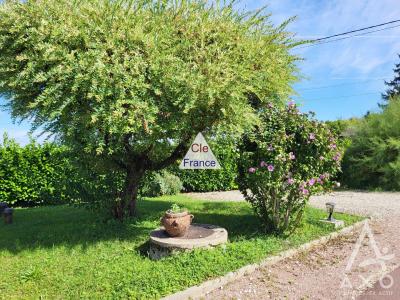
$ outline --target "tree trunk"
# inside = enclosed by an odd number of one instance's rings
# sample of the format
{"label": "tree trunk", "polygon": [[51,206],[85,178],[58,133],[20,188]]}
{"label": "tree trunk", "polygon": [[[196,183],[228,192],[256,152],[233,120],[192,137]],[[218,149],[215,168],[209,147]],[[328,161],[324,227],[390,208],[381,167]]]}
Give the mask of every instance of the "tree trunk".
{"label": "tree trunk", "polygon": [[134,216],[136,213],[136,205],[139,188],[139,186],[145,172],[145,170],[141,169],[135,169],[131,172],[128,172],[127,174],[125,190],[126,202],[126,209],[129,216]]}
{"label": "tree trunk", "polygon": [[126,216],[134,216],[136,213],[136,207],[137,199],[139,188],[140,183],[146,170],[143,169],[133,169],[127,173],[125,181],[125,185],[121,193],[120,201],[115,203],[113,210],[114,217],[121,220]]}

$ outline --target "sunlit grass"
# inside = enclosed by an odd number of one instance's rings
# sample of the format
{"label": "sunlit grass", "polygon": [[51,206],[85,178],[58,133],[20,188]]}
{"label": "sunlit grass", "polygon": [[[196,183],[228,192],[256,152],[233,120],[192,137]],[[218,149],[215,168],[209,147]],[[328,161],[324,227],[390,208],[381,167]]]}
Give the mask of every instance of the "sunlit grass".
{"label": "sunlit grass", "polygon": [[[16,209],[14,224],[8,226],[0,224],[0,295],[6,299],[21,298],[47,299],[108,298],[116,299],[121,298],[158,298],[236,269],[247,264],[259,261],[267,256],[312,240],[333,231],[332,227],[319,223],[318,219],[326,217],[326,212],[307,207],[304,223],[294,234],[287,238],[268,235],[259,230],[260,225],[247,202],[220,202],[195,200],[182,195],[159,198],[141,200],[139,206],[139,217],[122,223],[115,221],[105,221],[95,213],[76,207],[61,206],[21,209]],[[229,233],[229,242],[226,246],[208,250],[199,250],[155,261],[150,260],[146,255],[148,233],[159,225],[159,220],[163,212],[170,207],[171,203],[176,203],[189,209],[195,216],[195,222],[215,224],[225,227]],[[344,220],[348,224],[358,221],[359,217],[337,214],[336,218]]]}

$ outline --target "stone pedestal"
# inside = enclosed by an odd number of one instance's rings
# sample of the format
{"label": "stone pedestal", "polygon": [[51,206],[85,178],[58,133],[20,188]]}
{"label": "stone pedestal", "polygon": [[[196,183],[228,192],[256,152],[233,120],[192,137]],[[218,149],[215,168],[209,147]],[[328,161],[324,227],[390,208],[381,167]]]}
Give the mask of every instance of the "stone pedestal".
{"label": "stone pedestal", "polygon": [[150,237],[150,245],[149,256],[153,259],[159,259],[163,257],[183,251],[189,251],[196,248],[208,248],[226,243],[229,235],[225,229],[217,226],[206,224],[192,224],[186,233],[183,237],[170,237],[162,227],[151,232]]}
{"label": "stone pedestal", "polygon": [[344,221],[340,220],[333,219],[331,220],[323,219],[319,221],[324,223],[331,224],[336,228],[339,228],[344,226]]}

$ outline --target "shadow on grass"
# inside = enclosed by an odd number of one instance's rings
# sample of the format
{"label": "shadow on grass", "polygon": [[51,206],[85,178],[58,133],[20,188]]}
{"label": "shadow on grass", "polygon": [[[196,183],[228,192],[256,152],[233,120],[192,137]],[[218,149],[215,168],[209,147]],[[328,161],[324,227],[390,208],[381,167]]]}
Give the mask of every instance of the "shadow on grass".
{"label": "shadow on grass", "polygon": [[[78,246],[84,250],[94,244],[109,241],[129,241],[142,253],[150,232],[159,225],[159,220],[162,215],[170,206],[171,202],[166,200],[142,199],[138,206],[139,214],[138,218],[129,219],[122,223],[118,221],[110,220],[106,221],[97,214],[88,210],[81,208],[65,206],[41,207],[37,208],[17,209],[15,213],[14,223],[10,225],[0,224],[0,251],[6,250],[12,253],[18,253],[25,250],[43,248],[50,248],[60,246],[71,248]],[[248,210],[239,205],[230,203],[193,201],[193,207],[188,206],[189,210],[195,215],[195,222],[219,225],[227,229],[229,233],[229,239],[233,241],[243,238],[249,238],[259,234],[256,228],[261,228],[257,218]]]}

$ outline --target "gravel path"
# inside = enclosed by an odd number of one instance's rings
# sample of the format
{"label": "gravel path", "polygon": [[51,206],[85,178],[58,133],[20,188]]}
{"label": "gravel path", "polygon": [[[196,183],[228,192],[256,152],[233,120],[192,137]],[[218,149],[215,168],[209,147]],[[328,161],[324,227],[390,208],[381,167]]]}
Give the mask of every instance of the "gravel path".
{"label": "gravel path", "polygon": [[[373,217],[368,223],[367,227],[356,230],[347,236],[331,241],[326,245],[317,247],[312,250],[281,262],[271,267],[261,269],[209,294],[205,299],[354,299],[359,296],[363,299],[372,293],[376,293],[376,289],[368,288],[386,273],[400,267],[400,193],[355,192],[351,191],[343,191],[330,194],[312,197],[310,204],[324,209],[326,201],[335,201],[338,211],[360,214]],[[206,193],[191,193],[190,197],[211,200],[234,201],[244,201],[241,195],[237,190],[228,192]],[[392,289],[384,289],[385,295],[375,295],[376,299],[389,299],[387,295],[391,295]],[[351,258],[355,253],[355,260],[350,264]],[[368,264],[368,262],[375,262],[375,264]],[[361,233],[365,234],[363,239]]]}

